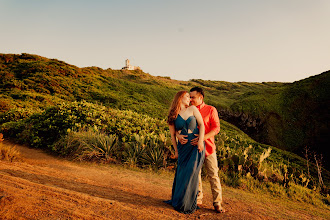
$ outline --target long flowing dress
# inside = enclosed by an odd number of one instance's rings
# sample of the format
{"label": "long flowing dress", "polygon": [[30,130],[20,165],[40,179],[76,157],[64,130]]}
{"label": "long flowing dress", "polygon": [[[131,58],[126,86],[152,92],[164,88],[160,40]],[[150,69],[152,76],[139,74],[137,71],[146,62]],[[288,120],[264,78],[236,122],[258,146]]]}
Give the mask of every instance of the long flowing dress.
{"label": "long flowing dress", "polygon": [[177,167],[173,184],[172,191],[172,195],[171,200],[165,201],[167,203],[172,205],[174,209],[182,213],[188,214],[192,213],[197,209],[198,181],[198,177],[199,173],[204,161],[205,155],[205,149],[201,152],[198,151],[197,146],[191,145],[191,140],[197,137],[193,134],[199,134],[199,130],[197,126],[197,121],[195,117],[191,116],[185,120],[179,115],[175,121],[175,126],[176,130],[181,130],[181,134],[188,135],[188,142],[182,146],[178,141],[178,156]]}

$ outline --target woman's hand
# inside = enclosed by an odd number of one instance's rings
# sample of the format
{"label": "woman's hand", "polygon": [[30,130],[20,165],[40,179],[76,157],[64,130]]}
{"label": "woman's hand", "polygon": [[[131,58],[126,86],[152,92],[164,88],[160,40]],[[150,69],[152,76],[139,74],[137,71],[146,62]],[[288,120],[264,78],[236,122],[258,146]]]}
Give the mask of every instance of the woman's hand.
{"label": "woman's hand", "polygon": [[178,151],[175,151],[175,153],[174,158],[177,159],[178,159]]}
{"label": "woman's hand", "polygon": [[204,142],[203,141],[199,141],[197,147],[198,151],[201,152],[204,150]]}
{"label": "woman's hand", "polygon": [[178,159],[178,151],[175,151],[175,152],[174,156],[172,153],[170,156],[171,159]]}
{"label": "woman's hand", "polygon": [[179,155],[177,151],[176,150],[174,154],[171,154],[170,158],[173,160],[174,159],[178,159]]}

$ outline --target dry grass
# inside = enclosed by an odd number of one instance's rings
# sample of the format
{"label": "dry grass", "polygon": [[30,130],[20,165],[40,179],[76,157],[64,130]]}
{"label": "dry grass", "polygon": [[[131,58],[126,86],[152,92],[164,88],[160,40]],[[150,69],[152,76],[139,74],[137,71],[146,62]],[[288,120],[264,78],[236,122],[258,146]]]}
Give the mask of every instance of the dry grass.
{"label": "dry grass", "polygon": [[3,135],[4,134],[0,133],[0,160],[13,161],[19,161],[21,160],[21,156],[19,151],[17,150],[15,146],[12,146],[3,144],[4,138],[3,140]]}

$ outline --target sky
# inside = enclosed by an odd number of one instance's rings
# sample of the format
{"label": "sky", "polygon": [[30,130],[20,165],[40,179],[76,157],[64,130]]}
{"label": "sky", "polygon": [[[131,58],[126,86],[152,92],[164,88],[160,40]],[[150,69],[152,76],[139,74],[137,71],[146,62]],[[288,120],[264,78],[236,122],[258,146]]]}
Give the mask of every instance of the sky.
{"label": "sky", "polygon": [[129,58],[131,65],[140,66],[143,71],[155,76],[168,76],[173,79],[182,80],[198,79],[237,82],[241,81],[252,82],[294,82],[330,70],[330,0],[186,0],[69,0],[0,0],[0,53],[20,54],[25,53],[35,54],[49,58],[54,58],[79,67],[95,66],[103,68],[120,69],[125,65],[125,60]]}

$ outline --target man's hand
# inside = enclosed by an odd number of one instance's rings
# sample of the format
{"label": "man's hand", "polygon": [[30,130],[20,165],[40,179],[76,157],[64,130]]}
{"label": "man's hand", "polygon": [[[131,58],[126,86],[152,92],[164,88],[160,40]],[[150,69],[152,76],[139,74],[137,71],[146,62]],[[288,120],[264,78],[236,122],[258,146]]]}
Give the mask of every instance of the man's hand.
{"label": "man's hand", "polygon": [[176,134],[177,137],[179,142],[183,145],[187,143],[188,141],[189,140],[185,138],[189,136],[187,135]]}
{"label": "man's hand", "polygon": [[194,134],[196,137],[197,135],[197,137],[191,140],[191,144],[196,146],[197,144],[198,146],[199,136],[198,134]]}

